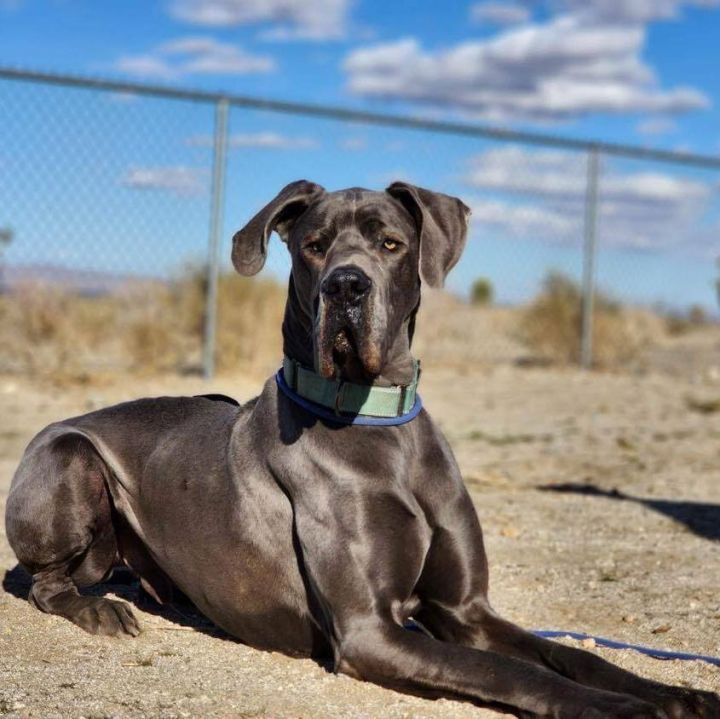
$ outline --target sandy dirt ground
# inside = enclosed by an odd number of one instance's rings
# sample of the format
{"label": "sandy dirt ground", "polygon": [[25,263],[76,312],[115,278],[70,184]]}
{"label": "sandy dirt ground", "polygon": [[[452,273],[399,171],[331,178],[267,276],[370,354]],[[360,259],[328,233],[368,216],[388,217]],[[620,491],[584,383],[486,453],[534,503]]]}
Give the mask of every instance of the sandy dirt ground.
{"label": "sandy dirt ground", "polygon": [[[483,524],[491,567],[491,600],[501,613],[527,627],[578,630],[658,647],[720,656],[720,412],[712,411],[720,395],[717,377],[663,370],[631,376],[505,366],[465,373],[427,369],[421,385],[425,403],[450,438]],[[0,715],[12,717],[393,717],[487,717],[495,713],[453,700],[432,701],[404,695],[333,674],[317,663],[254,650],[217,632],[197,617],[156,610],[147,604],[134,609],[145,629],[138,639],[118,640],[89,636],[65,620],[39,613],[26,602],[27,580],[13,569],[15,560],[0,527],[0,576],[6,575],[0,594]],[[128,380],[71,389],[55,389],[0,376],[0,507],[3,511],[12,473],[29,438],[48,422],[117,401],[148,394],[191,394],[216,390],[249,399],[259,384],[242,378],[224,378],[207,385],[196,379]],[[720,691],[720,668],[697,662],[659,661],[626,651],[601,650],[602,655],[645,676],[679,684]],[[137,602],[137,591],[133,585],[110,585],[101,590]],[[682,368],[682,355],[672,363],[663,355],[665,364]]]}

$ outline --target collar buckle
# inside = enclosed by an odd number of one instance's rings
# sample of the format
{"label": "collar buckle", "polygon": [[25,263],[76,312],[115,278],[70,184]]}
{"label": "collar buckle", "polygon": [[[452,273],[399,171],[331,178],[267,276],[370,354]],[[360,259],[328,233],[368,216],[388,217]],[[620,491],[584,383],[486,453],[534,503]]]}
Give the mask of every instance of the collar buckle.
{"label": "collar buckle", "polygon": [[335,394],[334,407],[334,411],[337,416],[340,416],[342,412],[341,407],[344,397],[344,391],[347,384],[345,380],[340,380]]}
{"label": "collar buckle", "polygon": [[407,390],[408,389],[406,385],[401,385],[398,399],[398,403],[396,415],[401,416],[404,412]]}

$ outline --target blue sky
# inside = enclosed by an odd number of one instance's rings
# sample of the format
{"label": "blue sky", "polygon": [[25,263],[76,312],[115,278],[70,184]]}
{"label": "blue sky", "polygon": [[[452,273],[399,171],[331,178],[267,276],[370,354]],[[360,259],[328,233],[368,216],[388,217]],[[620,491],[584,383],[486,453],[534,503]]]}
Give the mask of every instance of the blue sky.
{"label": "blue sky", "polygon": [[[159,83],[495,124],[720,155],[720,49],[720,0],[561,0],[380,2],[363,0],[0,0],[0,65]],[[9,108],[0,137],[0,226],[11,224],[17,237],[7,256],[10,262],[25,263],[42,259],[71,265],[158,274],[183,258],[200,257],[206,240],[212,109],[192,104],[22,86],[0,82],[0,108]],[[519,301],[534,293],[544,272],[551,267],[579,273],[585,157],[578,154],[236,110],[232,111],[226,236],[287,181],[305,176],[332,188],[351,185],[380,187],[396,177],[459,195],[474,208],[474,221],[469,250],[449,283],[462,293],[475,276],[490,275],[502,301]],[[660,164],[608,160],[603,164],[599,276],[601,286],[634,302],[715,307],[713,258],[720,254],[720,174]],[[279,275],[288,268],[277,243],[269,265]]]}

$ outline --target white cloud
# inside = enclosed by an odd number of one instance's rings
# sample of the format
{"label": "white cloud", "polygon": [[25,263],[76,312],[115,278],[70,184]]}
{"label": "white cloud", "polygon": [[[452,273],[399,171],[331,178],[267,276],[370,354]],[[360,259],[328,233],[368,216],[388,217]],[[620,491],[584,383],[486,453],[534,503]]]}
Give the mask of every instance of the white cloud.
{"label": "white cloud", "polygon": [[181,166],[166,166],[164,167],[132,167],[124,174],[120,181],[123,186],[137,189],[150,190],[163,190],[181,196],[191,196],[203,194],[207,188],[208,173],[206,169]]}
{"label": "white cloud", "polygon": [[180,73],[168,63],[165,59],[147,54],[142,55],[130,56],[124,56],[117,59],[114,66],[116,70],[129,75],[133,75],[138,77],[168,80],[178,77]]}
{"label": "white cloud", "polygon": [[385,150],[389,152],[404,152],[407,148],[407,143],[402,140],[391,140],[385,144]]}
{"label": "white cloud", "polygon": [[255,147],[277,149],[312,149],[318,147],[319,143],[314,138],[298,136],[294,137],[286,136],[272,132],[259,132],[261,133],[238,134],[231,136],[229,143],[231,147]]}
{"label": "white cloud", "polygon": [[351,0],[171,0],[170,14],[180,20],[197,25],[223,27],[257,24],[271,24],[272,28],[263,33],[264,39],[295,39],[318,40],[340,39],[346,35],[348,18]]}
{"label": "white cloud", "polygon": [[171,80],[194,74],[223,74],[236,75],[271,72],[276,66],[272,58],[247,52],[235,45],[218,41],[211,37],[203,36],[190,36],[176,39],[160,45],[149,53],[138,55],[120,57],[115,63],[115,70],[140,77]]}
{"label": "white cloud", "polygon": [[528,21],[532,15],[528,7],[516,4],[490,1],[491,2],[479,2],[471,6],[470,11],[471,20],[481,23],[488,23],[496,25],[512,25]]}
{"label": "white cloud", "polygon": [[[269,131],[253,133],[240,133],[231,135],[228,140],[228,145],[232,148],[256,148],[286,150],[299,149],[311,149],[316,148],[320,145],[314,138],[301,136],[288,136]],[[187,144],[194,146],[209,147],[213,145],[214,141],[213,137],[209,135],[199,135],[188,138]]]}
{"label": "white cloud", "polygon": [[362,151],[366,149],[368,145],[367,137],[348,137],[341,140],[339,144],[342,149],[349,151]]}
{"label": "white cloud", "polygon": [[[465,183],[473,187],[507,192],[528,193],[565,198],[583,197],[585,189],[586,163],[584,155],[553,150],[530,151],[517,146],[509,145],[504,147],[483,152],[469,159],[469,170],[464,176]],[[709,197],[710,189],[706,183],[656,172],[641,172],[628,174],[606,171],[602,175],[602,190],[604,199],[631,202],[641,201],[655,203],[701,200]]]}
{"label": "white cloud", "polygon": [[506,201],[477,199],[471,202],[472,215],[470,220],[473,225],[488,226],[519,236],[540,237],[550,242],[565,243],[578,236],[581,225],[578,217],[539,205],[523,204],[512,204]]}
{"label": "white cloud", "polygon": [[664,117],[651,117],[638,123],[636,130],[639,134],[649,136],[657,136],[672,133],[677,131],[678,127],[676,122],[670,118]]}
{"label": "white cloud", "polygon": [[641,22],[620,22],[576,9],[547,20],[505,30],[488,39],[470,40],[445,49],[427,50],[413,37],[354,50],[345,57],[344,66],[350,91],[356,94],[400,100],[453,109],[469,114],[497,120],[522,119],[554,121],[578,117],[592,113],[677,113],[705,107],[710,103],[704,94],[690,87],[662,88],[653,71],[641,58],[646,38],[645,28]]}
{"label": "white cloud", "polygon": [[692,153],[696,151],[692,144],[688,142],[682,142],[677,144],[671,148],[673,152],[680,154]]}
{"label": "white cloud", "polygon": [[[470,202],[474,209],[474,223],[518,235],[525,235],[545,241],[579,245],[581,240],[586,183],[586,161],[583,155],[550,150],[530,151],[513,145],[484,152],[470,159],[464,180],[469,187],[484,191],[485,197]],[[702,218],[717,191],[710,184],[678,175],[655,172],[622,172],[609,165],[601,171],[599,217],[600,241],[605,246],[651,250],[707,245],[710,235],[702,231]]]}
{"label": "white cloud", "polygon": [[561,0],[557,4],[561,7],[582,16],[587,22],[638,23],[644,23],[660,20],[672,20],[678,18],[684,6],[693,6],[703,8],[714,8],[720,6],[720,0]]}

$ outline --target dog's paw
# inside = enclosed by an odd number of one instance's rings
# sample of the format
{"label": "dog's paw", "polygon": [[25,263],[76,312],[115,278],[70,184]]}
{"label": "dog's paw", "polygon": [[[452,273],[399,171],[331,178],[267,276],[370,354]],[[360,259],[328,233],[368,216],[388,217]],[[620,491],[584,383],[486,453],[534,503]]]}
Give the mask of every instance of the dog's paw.
{"label": "dog's paw", "polygon": [[669,687],[662,689],[656,703],[662,707],[670,719],[720,719],[720,697],[713,692],[690,690],[677,687]]}
{"label": "dog's paw", "polygon": [[123,602],[101,598],[92,598],[72,619],[76,624],[89,633],[115,637],[126,636],[138,636],[140,632],[139,624],[129,607]]}
{"label": "dog's paw", "polygon": [[667,713],[657,706],[647,702],[627,696],[619,695],[615,697],[610,697],[601,699],[584,708],[577,719],[669,719]]}

